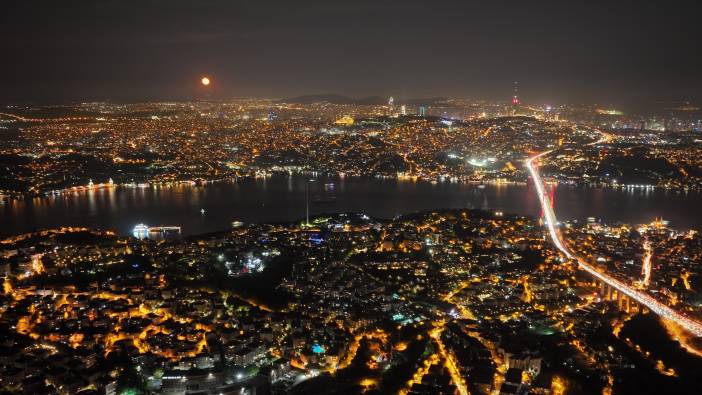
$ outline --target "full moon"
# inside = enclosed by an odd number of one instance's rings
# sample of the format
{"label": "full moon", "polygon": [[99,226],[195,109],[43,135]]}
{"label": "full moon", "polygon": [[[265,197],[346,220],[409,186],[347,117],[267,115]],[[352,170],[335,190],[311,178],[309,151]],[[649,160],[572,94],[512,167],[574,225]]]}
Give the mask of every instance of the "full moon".
{"label": "full moon", "polygon": [[202,85],[207,86],[210,84],[210,79],[207,77],[202,77],[201,81]]}

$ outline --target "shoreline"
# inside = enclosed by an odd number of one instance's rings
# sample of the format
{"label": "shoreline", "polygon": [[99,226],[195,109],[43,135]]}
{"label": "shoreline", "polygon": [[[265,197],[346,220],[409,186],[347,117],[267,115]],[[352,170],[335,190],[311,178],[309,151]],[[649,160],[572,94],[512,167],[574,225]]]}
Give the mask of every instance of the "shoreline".
{"label": "shoreline", "polygon": [[[12,192],[11,194],[0,193],[0,202],[7,201],[18,201],[61,196],[84,192],[99,191],[107,189],[157,189],[184,186],[201,187],[209,184],[236,183],[240,180],[248,180],[269,179],[273,177],[310,176],[317,177],[321,176],[336,180],[353,179],[369,179],[392,180],[404,182],[436,184],[498,185],[528,185],[531,181],[529,177],[522,180],[509,180],[500,178],[487,180],[474,180],[466,178],[445,176],[432,178],[418,176],[402,175],[348,175],[344,173],[338,173],[307,171],[290,172],[280,171],[258,173],[213,179],[191,179],[171,181],[153,181],[121,183],[102,183],[90,185],[77,185],[55,190],[47,190],[33,194]],[[702,192],[702,186],[666,186],[647,184],[613,184],[564,181],[546,177],[544,181],[548,184],[553,184],[578,188],[601,189],[620,191],[642,190],[647,191]]]}

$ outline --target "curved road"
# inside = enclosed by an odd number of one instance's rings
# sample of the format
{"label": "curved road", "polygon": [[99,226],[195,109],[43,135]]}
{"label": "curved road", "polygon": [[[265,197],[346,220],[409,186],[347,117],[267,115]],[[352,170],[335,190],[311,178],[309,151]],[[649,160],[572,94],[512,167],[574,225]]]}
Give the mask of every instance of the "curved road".
{"label": "curved road", "polygon": [[556,227],[558,223],[554,211],[544,190],[544,184],[537,170],[539,158],[549,154],[554,150],[550,150],[531,157],[525,162],[534,181],[544,214],[545,222],[554,245],[567,257],[577,261],[581,269],[589,273],[597,279],[609,285],[659,315],[676,323],[696,336],[702,337],[702,323],[675,310],[647,294],[632,287],[599,270],[584,259],[572,253],[566,246],[559,231]]}

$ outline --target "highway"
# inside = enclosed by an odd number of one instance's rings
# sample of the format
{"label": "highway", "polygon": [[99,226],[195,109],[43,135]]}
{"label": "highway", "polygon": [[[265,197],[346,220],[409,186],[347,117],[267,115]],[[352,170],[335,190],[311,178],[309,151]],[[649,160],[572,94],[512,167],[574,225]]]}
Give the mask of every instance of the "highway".
{"label": "highway", "polygon": [[643,246],[645,254],[643,261],[642,270],[642,274],[644,277],[642,281],[642,286],[647,288],[650,284],[651,275],[652,271],[652,250],[651,243],[648,239],[644,242]]}
{"label": "highway", "polygon": [[636,289],[599,270],[584,259],[574,254],[567,248],[557,227],[558,222],[548,197],[545,192],[544,185],[538,170],[538,159],[554,151],[550,150],[529,158],[526,163],[534,183],[543,210],[545,223],[552,241],[556,248],[568,258],[578,261],[579,268],[587,272],[597,279],[607,284],[662,317],[674,322],[697,337],[702,337],[702,322],[693,319],[675,310],[644,292]]}

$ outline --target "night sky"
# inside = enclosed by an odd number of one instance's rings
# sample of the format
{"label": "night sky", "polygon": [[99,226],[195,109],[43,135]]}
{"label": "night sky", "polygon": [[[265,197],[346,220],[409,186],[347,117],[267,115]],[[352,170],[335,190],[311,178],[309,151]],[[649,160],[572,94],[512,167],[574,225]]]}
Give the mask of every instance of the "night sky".
{"label": "night sky", "polygon": [[213,77],[210,98],[228,98],[245,96],[280,97],[320,93],[335,93],[353,96],[390,95],[401,98],[452,96],[508,100],[514,80],[519,80],[522,99],[531,103],[590,102],[621,104],[659,100],[699,99],[702,88],[702,47],[700,43],[700,6],[691,1],[650,2],[646,1],[345,1],[150,1],[55,1],[5,0],[0,15],[0,102],[99,100],[135,101],[139,100],[199,98],[203,93],[198,80],[203,74]]}

